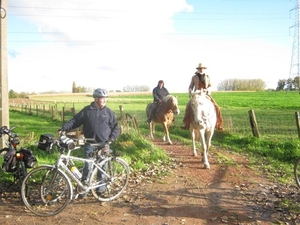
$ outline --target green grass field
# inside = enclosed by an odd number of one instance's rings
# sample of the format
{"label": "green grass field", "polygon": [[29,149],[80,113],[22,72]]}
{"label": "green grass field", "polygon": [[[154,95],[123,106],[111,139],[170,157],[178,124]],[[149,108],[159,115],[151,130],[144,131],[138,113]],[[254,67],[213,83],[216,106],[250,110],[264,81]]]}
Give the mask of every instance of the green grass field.
{"label": "green grass field", "polygon": [[[249,119],[249,110],[254,110],[261,136],[261,138],[287,139],[297,139],[298,136],[295,117],[295,113],[300,110],[300,94],[297,92],[213,92],[212,95],[221,108],[226,131],[235,134],[246,136],[252,135]],[[117,115],[120,115],[120,106],[122,106],[124,112],[136,118],[141,129],[147,129],[145,108],[148,102],[152,102],[152,97],[151,93],[132,95],[122,95],[110,94],[108,106],[114,110]],[[50,96],[39,97],[38,95],[31,100],[40,100],[42,106],[43,102],[48,108],[52,105],[56,105],[58,109],[65,107],[66,109],[74,107],[76,112],[92,101],[91,96],[85,95],[79,95],[73,96],[69,94],[68,95]],[[184,115],[185,106],[188,100],[188,93],[171,93],[178,97],[181,113],[177,116],[172,129],[180,126]]]}
{"label": "green grass field", "polygon": [[[212,140],[213,144],[228,149],[239,152],[243,152],[264,161],[264,165],[275,174],[277,169],[282,168],[286,171],[287,176],[277,179],[283,179],[287,182],[293,182],[292,172],[293,164],[300,155],[299,146],[299,141],[296,124],[295,113],[299,111],[299,100],[300,96],[298,92],[213,92],[212,95],[221,107],[226,131],[221,133],[216,132]],[[151,93],[119,96],[110,95],[107,106],[114,110],[119,119],[121,106],[124,114],[128,114],[136,119],[138,123],[140,133],[144,139],[150,142],[145,110],[148,103],[152,101]],[[34,114],[30,115],[12,110],[10,110],[10,126],[18,126],[17,131],[25,137],[31,132],[35,133],[35,143],[41,133],[55,133],[62,123],[58,116],[53,121],[48,117],[42,115],[40,112],[38,116]],[[76,112],[92,101],[91,96],[77,94],[76,96],[69,95],[65,98],[63,95],[59,96],[51,96],[31,98],[33,104],[44,104],[49,107],[55,105],[58,111],[63,107],[68,108],[75,107]],[[188,97],[188,93],[172,93],[178,97],[181,113],[175,117],[175,121],[170,129],[170,136],[173,141],[176,140],[185,144],[191,146],[191,141],[189,131],[185,131],[180,129]],[[261,136],[258,138],[253,137],[248,114],[249,110],[254,110],[257,120]],[[157,124],[156,135],[158,137],[162,136],[162,126]],[[130,141],[133,137],[126,138],[125,142]],[[33,103],[38,99],[40,103]],[[136,147],[140,148],[138,144]]]}

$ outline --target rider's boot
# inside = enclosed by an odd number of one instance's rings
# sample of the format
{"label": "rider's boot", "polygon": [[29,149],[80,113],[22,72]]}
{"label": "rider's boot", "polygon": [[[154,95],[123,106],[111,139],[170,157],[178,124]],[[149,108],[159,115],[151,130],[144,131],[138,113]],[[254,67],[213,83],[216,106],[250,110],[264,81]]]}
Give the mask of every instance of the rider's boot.
{"label": "rider's boot", "polygon": [[188,124],[184,123],[181,125],[181,129],[185,130],[189,130],[189,128]]}
{"label": "rider's boot", "polygon": [[147,119],[147,123],[150,123],[152,120],[152,115]]}

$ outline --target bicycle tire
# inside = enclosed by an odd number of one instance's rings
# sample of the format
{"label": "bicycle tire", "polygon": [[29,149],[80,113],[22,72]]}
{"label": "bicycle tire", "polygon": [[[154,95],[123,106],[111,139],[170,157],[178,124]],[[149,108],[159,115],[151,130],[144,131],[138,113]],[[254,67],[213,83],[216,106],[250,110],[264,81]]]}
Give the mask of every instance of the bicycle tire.
{"label": "bicycle tire", "polygon": [[98,170],[96,167],[93,171],[91,177],[90,185],[94,186],[95,185],[103,184],[102,186],[105,190],[101,193],[97,191],[98,187],[91,190],[92,194],[97,200],[105,202],[113,200],[117,198],[123,193],[127,186],[130,174],[130,170],[128,165],[123,159],[116,157],[110,157],[100,162],[99,165],[101,168],[106,167],[105,171],[110,176],[105,178],[99,176]]}
{"label": "bicycle tire", "polygon": [[300,158],[295,162],[294,167],[294,174],[296,183],[299,188],[300,188]]}
{"label": "bicycle tire", "polygon": [[10,150],[8,148],[4,148],[0,150],[0,172],[4,173],[5,171],[6,173],[4,166],[4,155]]}
{"label": "bicycle tire", "polygon": [[71,199],[72,195],[72,187],[68,177],[60,170],[55,168],[52,166],[40,166],[30,171],[24,179],[22,185],[21,190],[21,194],[22,200],[26,207],[33,213],[40,216],[53,216],[59,213],[64,210],[69,203]]}

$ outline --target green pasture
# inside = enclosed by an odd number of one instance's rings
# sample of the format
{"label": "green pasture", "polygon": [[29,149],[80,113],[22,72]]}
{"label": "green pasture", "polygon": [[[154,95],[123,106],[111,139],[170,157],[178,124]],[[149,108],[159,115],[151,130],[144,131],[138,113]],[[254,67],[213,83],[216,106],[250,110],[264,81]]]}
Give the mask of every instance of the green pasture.
{"label": "green pasture", "polygon": [[[295,113],[300,111],[300,94],[297,92],[277,92],[213,92],[212,95],[221,108],[226,131],[230,133],[245,136],[252,135],[249,119],[249,110],[253,110],[257,119],[261,138],[278,139],[298,139],[298,134],[295,119]],[[110,95],[108,105],[111,108],[115,111],[116,115],[120,116],[120,107],[122,107],[124,113],[136,118],[141,130],[147,130],[146,115],[145,111],[146,105],[152,101],[152,97],[151,93],[132,95],[116,95],[115,93]],[[72,96],[68,94],[64,97],[63,95],[41,97],[37,96],[31,99],[34,103],[37,99],[40,105],[44,104],[48,107],[54,105],[60,110],[63,106],[67,109],[74,107],[76,112],[78,111],[93,100],[89,95],[81,95]],[[184,114],[185,106],[189,98],[187,93],[171,93],[178,97],[181,113],[177,116],[171,129],[175,129],[174,136],[178,133],[182,135],[178,129],[181,124]],[[158,130],[161,129],[157,125]],[[68,118],[71,118],[71,114]]]}
{"label": "green pasture", "polygon": [[[300,156],[299,145],[299,141],[295,119],[295,112],[300,111],[299,102],[300,96],[298,92],[213,92],[212,95],[221,107],[226,131],[221,133],[216,131],[212,141],[213,145],[239,152],[249,154],[249,156],[258,156],[258,160],[263,160],[265,166],[271,167],[268,169],[275,172],[277,168],[285,168],[287,176],[284,177],[285,182],[293,182],[292,169],[294,161]],[[120,107],[122,107],[124,114],[135,118],[138,123],[139,133],[143,139],[150,142],[148,126],[146,122],[146,115],[145,111],[146,105],[152,101],[151,93],[146,94],[117,96],[110,95],[109,99],[108,106],[115,111],[117,117],[120,118]],[[17,131],[25,138],[33,131],[36,143],[40,134],[47,133],[51,133],[55,134],[57,130],[63,122],[57,118],[53,120],[40,114],[37,116],[33,113],[29,115],[23,112],[20,112],[10,109],[10,126],[17,125]],[[82,95],[82,96],[77,95],[73,97],[69,95],[64,99],[64,96],[40,97],[31,98],[33,104],[44,104],[49,106],[54,105],[58,110],[63,107],[68,108],[74,107],[76,112],[88,104],[93,100],[91,96]],[[178,97],[181,113],[175,117],[175,121],[170,129],[170,136],[173,142],[177,141],[185,144],[191,147],[191,143],[189,131],[181,130],[180,127],[183,117],[186,104],[189,98],[187,93],[171,93]],[[257,138],[253,137],[248,114],[249,110],[254,110],[259,127],[261,137]],[[156,129],[156,137],[162,137],[163,133],[161,124],[157,124]],[[132,142],[133,136],[129,136],[124,142],[132,146]],[[119,147],[127,145],[118,143]],[[254,165],[261,164],[256,162]]]}

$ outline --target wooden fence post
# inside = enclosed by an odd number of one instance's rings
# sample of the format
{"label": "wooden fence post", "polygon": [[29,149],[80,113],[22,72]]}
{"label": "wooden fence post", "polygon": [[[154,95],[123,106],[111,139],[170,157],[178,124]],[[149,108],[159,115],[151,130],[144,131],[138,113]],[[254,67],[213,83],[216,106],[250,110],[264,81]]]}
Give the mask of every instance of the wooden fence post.
{"label": "wooden fence post", "polygon": [[249,113],[250,121],[251,129],[252,127],[252,132],[254,136],[259,138],[260,136],[257,123],[255,115],[254,110],[249,110],[248,113]]}
{"label": "wooden fence post", "polygon": [[120,115],[120,119],[122,122],[124,118],[124,114],[123,110],[124,112],[122,105],[119,105]]}
{"label": "wooden fence post", "polygon": [[299,112],[295,112],[296,124],[297,128],[298,138],[300,138],[300,127],[299,116]]}
{"label": "wooden fence post", "polygon": [[63,124],[65,121],[65,107],[63,107],[62,110],[62,117],[61,115],[62,119]]}
{"label": "wooden fence post", "polygon": [[54,117],[54,110],[52,105],[51,107],[51,118],[53,121]]}

